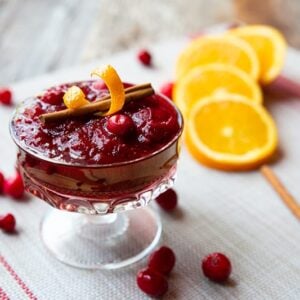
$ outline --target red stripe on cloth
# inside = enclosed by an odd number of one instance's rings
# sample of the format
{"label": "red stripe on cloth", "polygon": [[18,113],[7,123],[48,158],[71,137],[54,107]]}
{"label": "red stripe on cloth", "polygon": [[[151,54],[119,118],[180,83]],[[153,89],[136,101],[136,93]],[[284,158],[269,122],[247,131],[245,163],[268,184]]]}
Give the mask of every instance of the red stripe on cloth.
{"label": "red stripe on cloth", "polygon": [[[25,293],[28,297],[31,300],[37,300],[37,298],[24,282],[18,275],[15,271],[6,260],[3,256],[0,255],[0,262],[3,266],[8,272],[12,277]],[[1,298],[0,298],[1,300],[3,299]]]}
{"label": "red stripe on cloth", "polygon": [[3,289],[0,287],[0,300],[10,300],[10,299]]}

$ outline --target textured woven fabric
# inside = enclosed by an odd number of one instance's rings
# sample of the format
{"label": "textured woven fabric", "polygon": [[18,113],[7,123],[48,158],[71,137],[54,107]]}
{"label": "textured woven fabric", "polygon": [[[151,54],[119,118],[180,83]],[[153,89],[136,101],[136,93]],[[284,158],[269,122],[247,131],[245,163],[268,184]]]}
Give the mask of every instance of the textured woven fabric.
{"label": "textured woven fabric", "polygon": [[[164,224],[162,242],[172,247],[177,254],[177,263],[169,281],[169,291],[164,299],[182,299],[186,300],[209,299],[300,299],[300,245],[299,222],[282,203],[277,195],[258,171],[242,173],[228,173],[208,169],[196,163],[183,148],[176,185],[179,196],[180,207],[174,214],[167,214],[159,211]],[[0,299],[41,299],[45,300],[88,299],[128,299],[132,300],[149,299],[136,287],[135,278],[138,269],[145,265],[145,261],[124,269],[112,271],[93,271],[81,270],[67,266],[59,262],[46,251],[39,237],[39,224],[46,211],[50,209],[44,202],[33,198],[23,204],[1,196],[1,204],[0,213],[11,211],[17,216],[19,235],[7,235],[0,232]],[[150,69],[140,66],[135,59],[135,51],[127,52],[86,66],[49,75],[14,85],[16,99],[21,100],[52,84],[84,78],[88,78],[91,69],[101,63],[111,63],[119,70],[124,80],[135,82],[152,82],[158,87],[162,82],[172,79],[172,69],[175,57],[186,40],[180,40],[151,47],[155,60],[155,67]],[[278,100],[267,103],[278,124],[282,158],[272,167],[296,198],[300,198],[300,142],[299,138],[300,118],[300,100]],[[214,284],[203,277],[200,267],[201,257],[212,251],[224,252],[231,258],[233,266],[231,281],[225,285]],[[15,148],[9,136],[7,125],[11,109],[0,107],[1,130],[0,128],[1,169],[7,174],[13,171],[15,160]],[[300,73],[297,69],[300,64],[300,53],[290,50],[285,73],[292,77],[300,77]]]}

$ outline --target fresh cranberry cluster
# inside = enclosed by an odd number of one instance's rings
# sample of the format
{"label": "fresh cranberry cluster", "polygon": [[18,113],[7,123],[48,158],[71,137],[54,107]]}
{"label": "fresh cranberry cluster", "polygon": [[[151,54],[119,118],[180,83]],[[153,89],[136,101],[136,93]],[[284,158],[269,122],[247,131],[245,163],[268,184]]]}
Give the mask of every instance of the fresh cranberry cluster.
{"label": "fresh cranberry cluster", "polygon": [[[167,277],[175,266],[176,258],[173,250],[168,247],[164,246],[153,252],[149,259],[147,267],[139,271],[137,275],[137,285],[143,292],[151,296],[160,297],[166,293],[168,289],[168,282]],[[202,261],[202,270],[205,276],[211,280],[218,283],[222,283],[229,279],[231,271],[231,264],[229,259],[223,253],[213,253],[206,256]]]}
{"label": "fresh cranberry cluster", "polygon": [[[172,249],[163,245],[162,247],[157,250],[150,255],[148,262],[148,266],[138,272],[137,277],[137,284],[142,291],[151,296],[156,297],[160,297],[166,293],[168,289],[168,282],[167,277],[171,272],[175,265],[176,259],[175,255]],[[156,198],[157,204],[164,210],[168,212],[174,210],[177,205],[177,194],[173,189],[169,189]]]}
{"label": "fresh cranberry cluster", "polygon": [[[13,198],[17,200],[19,200],[23,198],[24,194],[24,184],[21,176],[18,171],[11,177],[10,177],[6,179],[5,178],[2,172],[0,172],[0,192]],[[16,221],[14,216],[10,213],[8,213],[8,214],[0,216],[0,229],[1,229],[5,232],[9,233],[13,233],[15,231]]]}
{"label": "fresh cranberry cluster", "polygon": [[151,296],[159,297],[166,293],[168,289],[168,282],[166,276],[170,274],[175,265],[176,259],[175,254],[171,248],[163,246],[157,250],[150,256],[147,267],[138,272],[137,277],[137,284],[142,291]]}
{"label": "fresh cranberry cluster", "polygon": [[[152,253],[149,259],[147,267],[138,272],[137,279],[137,285],[142,291],[151,296],[160,297],[166,293],[168,289],[168,281],[166,277],[172,270],[175,264],[176,258],[173,250],[164,246]],[[220,283],[225,282],[229,277],[232,269],[230,260],[224,254],[216,252],[208,255],[202,259],[201,266],[204,276],[215,282]],[[178,199],[177,194],[173,189],[170,189],[160,195],[156,200],[157,204],[165,211],[170,212],[176,208]]]}
{"label": "fresh cranberry cluster", "polygon": [[[17,171],[13,176],[6,179],[1,171],[0,174],[0,193],[3,193],[13,198],[18,200],[22,198],[24,194],[24,185],[20,175]],[[15,232],[16,221],[14,215],[8,213],[4,215],[0,215],[0,229],[7,233],[11,233]],[[6,106],[11,106],[13,99],[12,92],[9,88],[5,87],[0,87],[0,103]]]}

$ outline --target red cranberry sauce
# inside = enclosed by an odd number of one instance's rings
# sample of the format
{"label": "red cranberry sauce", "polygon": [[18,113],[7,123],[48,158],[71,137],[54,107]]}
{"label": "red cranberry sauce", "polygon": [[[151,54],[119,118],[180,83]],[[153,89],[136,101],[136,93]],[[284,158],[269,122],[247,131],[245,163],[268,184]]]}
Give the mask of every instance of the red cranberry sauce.
{"label": "red cranberry sauce", "polygon": [[[159,149],[172,140],[180,129],[177,112],[170,103],[158,95],[154,95],[140,100],[130,102],[126,104],[120,113],[132,118],[135,130],[131,130],[129,135],[124,135],[116,134],[107,128],[109,117],[96,117],[90,116],[82,118],[71,119],[60,121],[50,124],[43,124],[39,119],[40,115],[47,112],[57,111],[65,108],[62,97],[67,88],[74,84],[65,84],[60,86],[51,88],[42,95],[35,98],[14,121],[13,125],[16,137],[28,147],[46,157],[59,161],[70,163],[91,165],[94,164],[107,164],[127,161],[143,157],[148,155]],[[93,88],[93,81],[75,83],[84,91],[86,98],[92,101],[108,93],[106,89],[98,90]]]}

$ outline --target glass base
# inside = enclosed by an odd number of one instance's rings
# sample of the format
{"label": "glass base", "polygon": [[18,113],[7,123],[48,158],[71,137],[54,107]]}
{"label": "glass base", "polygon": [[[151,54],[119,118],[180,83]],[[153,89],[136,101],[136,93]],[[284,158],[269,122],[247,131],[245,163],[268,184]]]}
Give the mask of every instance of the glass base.
{"label": "glass base", "polygon": [[148,255],[158,243],[161,236],[162,227],[160,219],[156,213],[148,207],[131,210],[126,212],[103,215],[88,215],[73,213],[52,209],[41,222],[41,235],[44,243],[48,250],[58,259],[62,262],[75,267],[90,269],[115,269],[127,266],[138,261]]}

